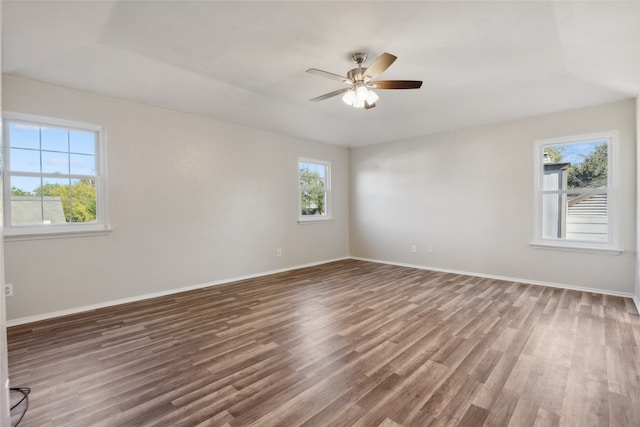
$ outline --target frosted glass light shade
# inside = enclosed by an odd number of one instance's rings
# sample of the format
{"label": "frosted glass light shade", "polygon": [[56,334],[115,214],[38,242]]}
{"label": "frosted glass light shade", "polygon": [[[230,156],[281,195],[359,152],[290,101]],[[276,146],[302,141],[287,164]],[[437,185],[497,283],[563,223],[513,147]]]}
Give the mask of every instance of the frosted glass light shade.
{"label": "frosted glass light shade", "polygon": [[359,85],[356,89],[356,95],[359,100],[364,101],[366,100],[369,94],[369,91],[365,85]]}
{"label": "frosted glass light shade", "polygon": [[342,99],[344,103],[351,106],[356,99],[356,94],[353,90],[349,90],[343,95]]}
{"label": "frosted glass light shade", "polygon": [[371,90],[369,90],[368,93],[368,95],[366,99],[367,104],[370,105],[374,104],[379,98],[379,97],[376,93]]}

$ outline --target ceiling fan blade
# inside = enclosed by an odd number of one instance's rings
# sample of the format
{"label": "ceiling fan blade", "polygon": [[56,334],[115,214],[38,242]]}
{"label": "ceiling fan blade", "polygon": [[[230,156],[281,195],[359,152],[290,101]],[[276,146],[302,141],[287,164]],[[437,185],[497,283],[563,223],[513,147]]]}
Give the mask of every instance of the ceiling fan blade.
{"label": "ceiling fan blade", "polygon": [[369,104],[366,102],[365,103],[364,108],[368,110],[369,109],[373,108],[377,105],[375,103]]}
{"label": "ceiling fan blade", "polygon": [[423,81],[403,80],[383,80],[381,81],[375,81],[370,84],[371,87],[377,89],[417,89],[421,87]]}
{"label": "ceiling fan blade", "polygon": [[350,88],[345,88],[334,91],[320,96],[312,99],[309,101],[319,101],[327,99],[341,94],[346,92],[350,90],[352,88],[348,87]]}
{"label": "ceiling fan blade", "polygon": [[308,73],[313,74],[321,77],[328,78],[330,79],[339,81],[346,84],[352,84],[353,82],[349,79],[346,77],[325,71],[313,68],[311,68],[305,71]]}
{"label": "ceiling fan blade", "polygon": [[397,58],[397,57],[388,53],[384,53],[377,58],[376,58],[370,66],[366,70],[364,74],[368,76],[373,80],[374,79],[388,68]]}

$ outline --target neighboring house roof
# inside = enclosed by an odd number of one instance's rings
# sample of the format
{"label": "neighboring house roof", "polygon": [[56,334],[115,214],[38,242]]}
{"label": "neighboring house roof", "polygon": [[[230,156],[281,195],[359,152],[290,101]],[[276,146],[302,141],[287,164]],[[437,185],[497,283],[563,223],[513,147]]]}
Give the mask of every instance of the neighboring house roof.
{"label": "neighboring house roof", "polygon": [[567,162],[549,163],[545,162],[544,165],[544,170],[545,172],[549,171],[560,170],[566,170],[571,166],[571,162]]}
{"label": "neighboring house roof", "polygon": [[42,197],[36,196],[11,196],[11,221],[13,225],[23,225],[49,223],[53,224],[58,223],[66,223],[66,220],[63,208],[62,200],[58,197],[54,196],[46,196]]}

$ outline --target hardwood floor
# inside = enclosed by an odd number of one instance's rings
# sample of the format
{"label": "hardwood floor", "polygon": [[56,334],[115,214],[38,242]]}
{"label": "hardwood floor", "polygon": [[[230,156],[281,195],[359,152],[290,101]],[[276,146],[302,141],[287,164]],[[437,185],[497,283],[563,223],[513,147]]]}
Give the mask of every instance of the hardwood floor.
{"label": "hardwood floor", "polygon": [[318,266],[10,328],[8,332],[11,386],[31,386],[30,407],[21,426],[194,426],[198,425],[367,426],[640,426],[640,318],[630,299],[350,260]]}

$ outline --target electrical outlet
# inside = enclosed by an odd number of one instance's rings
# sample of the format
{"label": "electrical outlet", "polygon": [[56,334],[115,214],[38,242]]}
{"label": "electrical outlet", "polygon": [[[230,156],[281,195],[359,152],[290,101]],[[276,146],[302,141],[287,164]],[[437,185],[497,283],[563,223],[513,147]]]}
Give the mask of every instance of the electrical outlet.
{"label": "electrical outlet", "polygon": [[5,297],[8,297],[13,296],[13,284],[9,283],[8,283],[6,284],[5,285]]}
{"label": "electrical outlet", "polygon": [[427,248],[427,252],[428,254],[432,254],[433,253],[433,249],[432,245],[428,245]]}
{"label": "electrical outlet", "polygon": [[282,255],[282,249],[280,248],[279,247],[276,251],[276,255],[279,257],[283,256]]}
{"label": "electrical outlet", "polygon": [[417,248],[416,245],[411,245],[411,249],[410,247],[412,253],[416,253],[417,252]]}

